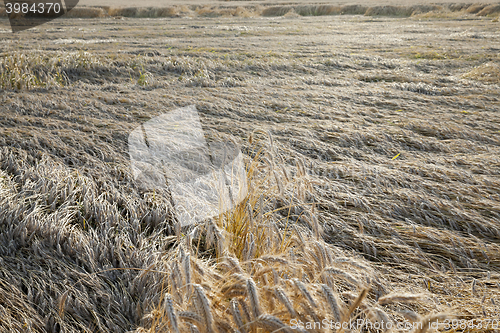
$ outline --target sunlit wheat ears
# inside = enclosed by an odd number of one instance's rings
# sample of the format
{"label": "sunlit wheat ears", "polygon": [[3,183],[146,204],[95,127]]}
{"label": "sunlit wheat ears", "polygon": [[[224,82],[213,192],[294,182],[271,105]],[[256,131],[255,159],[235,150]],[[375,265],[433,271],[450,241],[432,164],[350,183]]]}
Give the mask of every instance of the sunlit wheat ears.
{"label": "sunlit wheat ears", "polygon": [[332,289],[328,286],[322,283],[321,287],[322,291],[327,302],[333,315],[333,320],[335,320],[335,322],[340,322],[343,316],[343,309],[340,307],[339,302]]}
{"label": "sunlit wheat ears", "polygon": [[280,303],[284,305],[286,309],[289,313],[292,318],[293,318],[297,317],[297,313],[294,307],[294,306],[288,297],[285,292],[281,287],[278,287],[274,289],[274,294],[276,298]]}
{"label": "sunlit wheat ears", "polygon": [[193,301],[197,310],[198,310],[202,317],[203,318],[206,331],[208,333],[214,332],[214,327],[213,329],[214,321],[213,316],[210,307],[210,303],[201,285],[195,284],[193,285],[194,291],[194,297]]}
{"label": "sunlit wheat ears", "polygon": [[256,322],[258,326],[268,331],[273,332],[283,332],[290,333],[294,332],[291,328],[285,324],[278,318],[274,316],[267,314],[263,314],[258,317]]}
{"label": "sunlit wheat ears", "polygon": [[302,295],[308,302],[313,308],[317,308],[318,306],[312,295],[309,292],[304,284],[299,280],[295,278],[291,281],[293,281],[295,285]]}
{"label": "sunlit wheat ears", "polygon": [[248,278],[246,283],[247,287],[248,297],[250,303],[250,307],[252,315],[254,319],[260,316],[262,312],[260,305],[259,297],[256,285],[252,278]]}
{"label": "sunlit wheat ears", "polygon": [[230,310],[234,321],[237,327],[240,331],[240,332],[245,333],[247,332],[247,328],[245,326],[240,310],[239,302],[235,299],[232,299],[230,303]]}
{"label": "sunlit wheat ears", "polygon": [[172,297],[170,294],[166,294],[164,298],[165,310],[165,311],[167,315],[171,330],[176,333],[180,333],[178,325],[176,312],[174,308]]}
{"label": "sunlit wheat ears", "polygon": [[185,256],[184,260],[182,261],[182,265],[185,281],[186,292],[186,296],[189,300],[191,293],[191,262],[190,255],[188,252]]}
{"label": "sunlit wheat ears", "polygon": [[[343,317],[342,322],[348,322],[349,318],[354,311],[358,308],[366,297],[367,297],[369,289],[365,288],[361,292],[352,302],[349,307],[349,309],[345,312]],[[339,332],[344,332],[344,328],[342,327]]]}

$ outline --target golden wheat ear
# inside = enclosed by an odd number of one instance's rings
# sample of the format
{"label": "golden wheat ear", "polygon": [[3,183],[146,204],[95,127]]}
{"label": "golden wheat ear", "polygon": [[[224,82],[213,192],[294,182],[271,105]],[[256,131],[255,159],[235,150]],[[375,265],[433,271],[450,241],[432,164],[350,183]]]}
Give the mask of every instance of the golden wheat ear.
{"label": "golden wheat ear", "polygon": [[340,322],[343,316],[343,309],[340,307],[338,299],[335,295],[332,289],[328,286],[322,283],[321,287],[325,298],[326,299],[331,311],[332,311],[333,317],[333,318],[336,322]]}
{"label": "golden wheat ear", "polygon": [[169,323],[170,329],[175,333],[180,333],[178,325],[177,315],[176,312],[174,308],[172,297],[170,294],[166,294],[164,298],[164,307]]}
{"label": "golden wheat ear", "polygon": [[257,326],[258,326],[267,331],[273,332],[280,331],[278,332],[292,333],[294,332],[291,328],[282,322],[281,320],[274,316],[266,314],[262,314],[257,318],[256,322]]}
{"label": "golden wheat ear", "polygon": [[69,292],[69,290],[68,290],[62,294],[60,298],[58,303],[59,317],[63,317],[64,313],[65,305]]}
{"label": "golden wheat ear", "polygon": [[202,286],[198,284],[193,284],[195,298],[193,300],[195,306],[201,314],[201,315],[204,320],[204,326],[207,333],[211,333],[214,332],[214,320],[213,315],[210,308],[210,303],[204,291]]}
{"label": "golden wheat ear", "polygon": [[255,283],[252,278],[248,278],[246,283],[247,287],[248,299],[249,299],[251,312],[254,319],[258,317],[259,317],[262,312],[260,305],[259,297],[257,287]]}

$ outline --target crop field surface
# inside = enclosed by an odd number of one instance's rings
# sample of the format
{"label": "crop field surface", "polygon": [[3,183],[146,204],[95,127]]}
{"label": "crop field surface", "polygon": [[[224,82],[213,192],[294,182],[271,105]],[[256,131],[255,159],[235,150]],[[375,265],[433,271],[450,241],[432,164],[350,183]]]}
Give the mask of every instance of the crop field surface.
{"label": "crop field surface", "polygon": [[[8,21],[1,17],[0,42],[0,332],[18,332],[300,332],[292,323],[365,319],[394,324],[393,332],[397,322],[428,323],[455,319],[473,325],[483,321],[485,327],[466,328],[471,332],[496,331],[500,314],[500,30],[497,16],[429,12],[405,17],[354,15],[302,16],[297,8],[276,16],[206,17],[200,14],[166,18],[138,18],[121,15],[99,18],[64,18],[15,34],[7,30]],[[240,145],[247,164],[250,188],[248,198],[231,213],[182,230],[175,224],[168,192],[144,190],[131,175],[127,137],[135,128],[157,116],[188,105],[196,105],[205,134],[216,139],[234,138]],[[337,329],[303,326],[307,332],[329,332]],[[467,331],[455,326],[446,331]],[[345,331],[366,332],[364,327]]]}

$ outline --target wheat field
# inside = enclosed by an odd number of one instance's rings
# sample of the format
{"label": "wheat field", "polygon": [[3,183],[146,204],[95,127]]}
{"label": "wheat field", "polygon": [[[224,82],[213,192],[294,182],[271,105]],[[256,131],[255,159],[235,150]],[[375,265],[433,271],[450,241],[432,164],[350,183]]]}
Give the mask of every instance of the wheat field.
{"label": "wheat field", "polygon": [[[437,331],[430,323],[439,322],[438,332],[498,332],[500,293],[500,48],[498,12],[465,6],[453,11],[449,7],[402,14],[386,9],[348,7],[351,12],[336,15],[330,7],[321,8],[330,15],[310,15],[318,6],[239,7],[238,13],[215,7],[177,7],[145,13],[145,9],[99,8],[29,30],[14,34],[0,29],[0,332],[419,332]],[[137,126],[163,113],[188,105],[196,105],[207,137],[236,140],[244,153],[250,193],[234,210],[185,228],[175,225],[175,210],[166,190],[144,190],[131,174],[127,137]],[[358,320],[370,321],[374,327],[315,327],[313,323],[347,323]],[[454,320],[469,327],[445,327]]]}

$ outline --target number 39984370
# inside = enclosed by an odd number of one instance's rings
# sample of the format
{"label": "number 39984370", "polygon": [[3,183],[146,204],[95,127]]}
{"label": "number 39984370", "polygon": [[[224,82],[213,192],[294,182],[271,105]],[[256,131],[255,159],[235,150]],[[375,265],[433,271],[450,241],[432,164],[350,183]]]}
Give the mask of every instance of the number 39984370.
{"label": "number 39984370", "polygon": [[16,14],[20,13],[27,14],[31,13],[34,14],[58,14],[62,11],[60,3],[47,3],[39,2],[31,4],[27,3],[18,2],[12,3],[7,1],[5,4],[7,14],[16,13]]}

